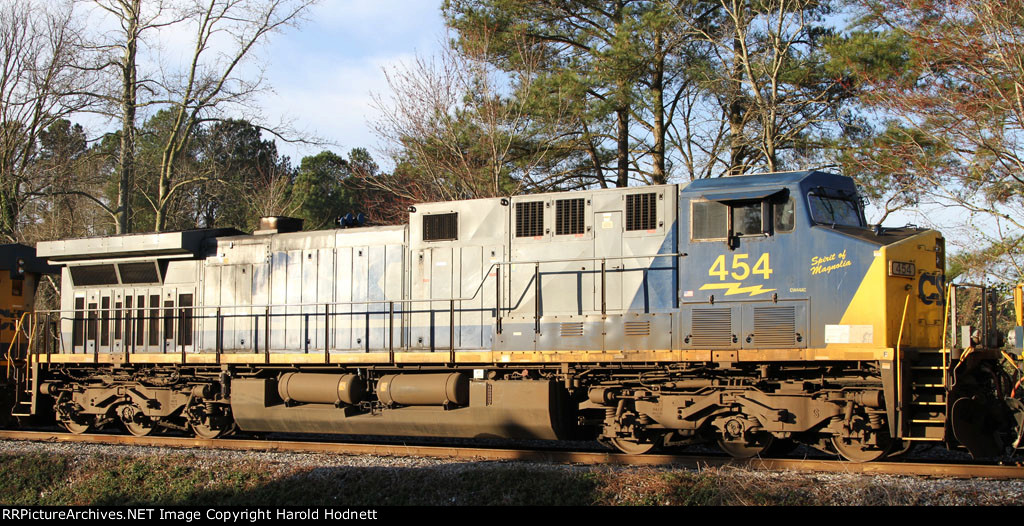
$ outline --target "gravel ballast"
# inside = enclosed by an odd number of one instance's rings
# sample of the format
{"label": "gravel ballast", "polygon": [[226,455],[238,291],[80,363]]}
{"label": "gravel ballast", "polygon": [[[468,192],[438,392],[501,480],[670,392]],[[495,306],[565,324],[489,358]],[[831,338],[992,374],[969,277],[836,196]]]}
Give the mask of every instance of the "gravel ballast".
{"label": "gravel ballast", "polygon": [[701,469],[558,465],[524,462],[468,461],[431,458],[179,449],[135,446],[0,441],[0,504],[9,505],[124,505],[139,504],[184,505],[469,505],[512,504],[521,505],[664,504],[687,505],[998,505],[1019,504],[1024,493],[1024,480],[948,479],[908,476],[829,473],[772,472],[730,467]]}

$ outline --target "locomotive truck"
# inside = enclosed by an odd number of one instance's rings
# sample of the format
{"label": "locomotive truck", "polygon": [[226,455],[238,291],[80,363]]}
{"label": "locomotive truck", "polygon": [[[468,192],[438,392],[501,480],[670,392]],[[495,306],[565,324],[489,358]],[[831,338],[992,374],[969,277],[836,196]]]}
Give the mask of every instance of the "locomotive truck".
{"label": "locomotive truck", "polygon": [[[595,438],[628,454],[710,441],[737,458],[801,443],[856,461],[872,461],[927,441],[989,457],[1019,444],[1024,406],[1014,388],[1013,355],[1002,351],[991,291],[975,286],[980,305],[969,312],[958,310],[955,295],[966,288],[945,283],[945,239],[933,229],[868,226],[852,179],[815,171],[696,180],[688,184],[592,190],[412,205],[408,224],[304,232],[298,219],[267,217],[252,235],[224,228],[39,242],[38,255],[61,268],[61,309],[30,316],[36,330],[19,390],[29,413],[51,406],[58,422],[74,434],[116,424],[139,436],[163,428],[211,439],[233,431],[542,439]],[[960,326],[969,314],[975,327]]]}

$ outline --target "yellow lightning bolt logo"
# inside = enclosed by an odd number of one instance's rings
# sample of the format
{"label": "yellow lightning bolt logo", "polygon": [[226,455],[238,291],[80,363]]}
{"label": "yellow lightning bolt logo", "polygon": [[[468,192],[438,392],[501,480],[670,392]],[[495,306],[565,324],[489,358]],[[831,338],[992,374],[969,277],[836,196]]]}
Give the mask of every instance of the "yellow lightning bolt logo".
{"label": "yellow lightning bolt logo", "polygon": [[749,293],[750,296],[754,296],[769,292],[775,291],[777,289],[766,289],[761,285],[742,287],[740,283],[724,283],[720,284],[706,284],[701,287],[700,290],[726,290],[725,296]]}

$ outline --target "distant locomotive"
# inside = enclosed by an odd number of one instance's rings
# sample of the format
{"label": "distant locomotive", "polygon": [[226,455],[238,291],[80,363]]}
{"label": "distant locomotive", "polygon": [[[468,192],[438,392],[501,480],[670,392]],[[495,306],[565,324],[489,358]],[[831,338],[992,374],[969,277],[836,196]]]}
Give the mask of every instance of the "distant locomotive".
{"label": "distant locomotive", "polygon": [[25,384],[29,376],[26,357],[33,335],[31,331],[36,328],[31,314],[34,308],[36,291],[43,275],[59,273],[59,269],[46,264],[44,260],[37,258],[35,248],[20,244],[1,244],[0,249],[0,371],[0,425],[6,425],[14,415],[31,413],[34,409],[29,406],[32,397],[17,387]]}
{"label": "distant locomotive", "polygon": [[1024,406],[1014,397],[990,317],[972,339],[955,337],[956,311],[946,299],[944,239],[932,229],[868,227],[852,179],[816,171],[701,180],[686,184],[544,194],[415,205],[407,225],[304,232],[295,220],[269,217],[252,236],[228,229],[142,234],[39,243],[39,255],[62,267],[62,311],[37,314],[34,323],[59,328],[51,337],[35,339],[25,388],[34,405],[49,400],[60,423],[75,434],[118,422],[138,436],[165,427],[211,438],[233,431],[559,439],[590,436],[630,454],[661,447],[714,441],[737,458],[755,455],[776,444],[801,442],[857,461],[873,460],[922,440],[966,447],[975,455],[994,455],[1019,436]]}

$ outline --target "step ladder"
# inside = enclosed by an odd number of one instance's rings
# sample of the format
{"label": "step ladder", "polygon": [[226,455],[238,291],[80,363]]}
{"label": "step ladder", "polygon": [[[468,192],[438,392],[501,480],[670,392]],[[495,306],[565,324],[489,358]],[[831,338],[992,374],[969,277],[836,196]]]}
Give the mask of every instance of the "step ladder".
{"label": "step ladder", "polygon": [[[37,387],[36,382],[37,378],[32,373],[33,358],[34,354],[33,343],[35,339],[36,326],[34,318],[30,319],[31,313],[24,313],[20,318],[15,327],[14,336],[5,353],[7,368],[5,372],[7,381],[13,386],[14,402],[11,408],[11,416],[18,417],[28,417],[35,414],[36,399],[35,395]],[[18,351],[22,348],[22,342],[24,342],[24,356],[22,357]],[[26,334],[25,329],[30,325],[32,330]]]}
{"label": "step ladder", "polygon": [[904,385],[904,438],[913,441],[942,441],[946,438],[948,430],[948,373],[950,350],[946,349],[917,350],[916,357],[902,361],[902,374]]}

